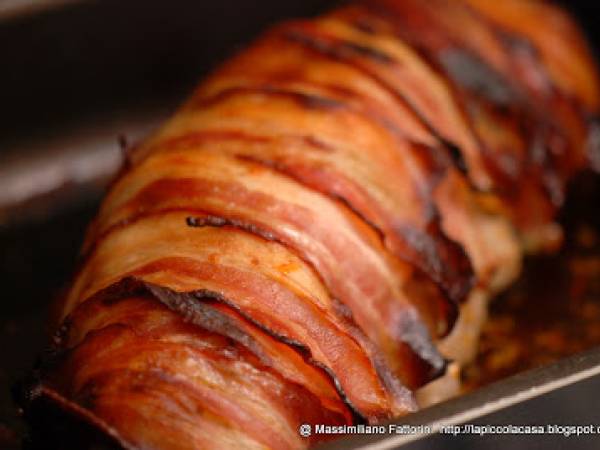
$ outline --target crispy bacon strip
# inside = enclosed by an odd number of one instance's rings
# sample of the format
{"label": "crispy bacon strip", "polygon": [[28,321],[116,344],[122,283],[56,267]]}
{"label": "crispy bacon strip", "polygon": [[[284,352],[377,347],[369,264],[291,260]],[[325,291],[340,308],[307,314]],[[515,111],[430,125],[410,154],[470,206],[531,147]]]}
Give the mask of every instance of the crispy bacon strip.
{"label": "crispy bacon strip", "polygon": [[[342,424],[351,422],[351,417],[328,377],[313,365],[307,365],[298,353],[258,330],[230,309],[198,302],[195,306],[182,301],[164,288],[125,281],[96,295],[78,308],[67,322],[60,339],[62,352],[53,363],[55,367],[45,385],[83,405],[119,431],[122,439],[142,447],[197,448],[209,444],[231,446],[239,441],[251,448],[301,448],[303,444],[296,431],[299,424],[329,422]],[[156,427],[146,427],[146,422],[159,413],[162,423]],[[285,395],[287,402],[281,402],[278,394]],[[126,430],[118,425],[127,420]],[[224,432],[233,424],[232,434]],[[183,318],[178,308],[186,308]]]}
{"label": "crispy bacon strip", "polygon": [[489,2],[482,0],[363,0],[311,20],[294,21],[275,27],[204,81],[174,118],[130,154],[128,164],[112,186],[86,238],[83,263],[62,306],[54,349],[37,371],[25,405],[29,419],[43,427],[50,406],[53,420],[78,422],[71,441],[46,423],[43,440],[83,448],[95,439],[129,449],[255,448],[274,449],[305,448],[325,436],[301,437],[297,431],[302,423],[336,425],[387,420],[453,394],[460,365],[473,355],[488,299],[517,277],[523,252],[556,247],[562,234],[553,219],[563,201],[568,180],[579,171],[600,162],[598,127],[594,122],[600,103],[597,73],[583,38],[565,14],[539,0]]}
{"label": "crispy bacon strip", "polygon": [[[518,26],[505,29],[490,22],[484,13],[504,14],[521,10],[528,12],[530,24],[535,10],[537,17],[546,16],[552,17],[570,31],[559,47],[574,48],[574,66],[586,74],[587,80],[581,78],[581,89],[586,89],[593,103],[596,74],[587,50],[580,36],[566,24],[564,15],[536,0],[512,2],[521,7],[490,7],[489,2],[470,1],[478,7],[447,0],[435,0],[431,2],[377,0],[365,3],[363,7],[349,7],[333,14],[349,22],[381,33],[399,36],[417,48],[434,69],[448,81],[448,86],[467,119],[467,126],[475,135],[480,144],[477,151],[480,163],[474,165],[466,155],[470,178],[479,188],[494,189],[521,233],[528,249],[534,250],[555,245],[556,228],[551,222],[557,207],[562,204],[566,181],[586,163],[587,115],[594,110],[589,104],[576,98],[575,89],[553,84],[551,70],[544,65],[537,54],[544,54],[558,66],[556,55],[551,56],[550,44],[538,36],[545,33],[556,35],[554,27],[531,27],[530,33],[538,38],[529,41]],[[487,187],[477,180],[488,180]],[[546,30],[540,33],[532,28]]]}
{"label": "crispy bacon strip", "polygon": [[[337,381],[352,404],[365,415],[373,418],[389,416],[390,408],[400,412],[411,407],[410,397],[402,391],[396,393],[397,400],[387,395],[376,369],[387,370],[378,362],[380,358],[365,337],[343,315],[308,265],[281,245],[273,242],[266,245],[261,237],[237,228],[207,225],[200,228],[192,228],[186,225],[187,213],[176,213],[147,218],[113,232],[105,238],[78,279],[78,284],[74,286],[70,309],[94,292],[115,283],[125,273],[171,289],[178,292],[206,291],[212,293],[285,342],[292,342],[308,351],[315,362],[338,375]],[[161,246],[151,245],[158,236],[170,236]],[[133,248],[147,248],[146,252],[127,258]]]}

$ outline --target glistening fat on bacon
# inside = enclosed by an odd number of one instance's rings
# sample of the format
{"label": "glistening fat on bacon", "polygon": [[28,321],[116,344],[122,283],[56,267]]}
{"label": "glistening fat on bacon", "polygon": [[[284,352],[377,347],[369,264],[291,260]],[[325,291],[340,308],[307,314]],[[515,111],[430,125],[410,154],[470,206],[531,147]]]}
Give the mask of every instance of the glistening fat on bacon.
{"label": "glistening fat on bacon", "polygon": [[512,282],[519,273],[522,253],[557,248],[562,234],[554,220],[569,179],[584,168],[600,166],[596,120],[600,99],[596,69],[586,44],[571,20],[560,10],[540,0],[489,2],[482,0],[372,0],[353,3],[312,20],[293,21],[277,26],[212,74],[168,123],[130,153],[88,233],[83,251],[85,258],[62,305],[53,349],[33,375],[25,408],[43,445],[53,441],[56,448],[83,448],[99,441],[127,449],[303,449],[325,436],[301,437],[297,430],[302,423],[338,425],[388,420],[457,393],[459,367],[473,356],[489,298]]}

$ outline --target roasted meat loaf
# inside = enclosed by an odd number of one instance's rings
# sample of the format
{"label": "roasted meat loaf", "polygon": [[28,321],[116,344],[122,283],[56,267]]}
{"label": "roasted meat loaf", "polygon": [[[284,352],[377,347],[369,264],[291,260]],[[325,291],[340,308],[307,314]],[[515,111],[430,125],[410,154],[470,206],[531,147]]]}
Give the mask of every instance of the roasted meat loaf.
{"label": "roasted meat loaf", "polygon": [[43,357],[28,386],[25,409],[41,442],[67,448],[76,434],[78,449],[99,438],[126,449],[301,449],[327,436],[301,437],[300,424],[378,423],[455,394],[460,366],[472,358],[489,299],[518,277],[523,253],[549,251],[560,245],[561,229],[554,221],[569,179],[584,168],[600,168],[596,119],[600,103],[597,72],[586,43],[570,18],[554,5],[539,0],[372,0],[352,3],[314,19],[292,21],[276,26],[207,77],[171,120],[149,138],[128,151],[123,169],[112,185],[83,245],[83,262],[59,310],[53,348]]}

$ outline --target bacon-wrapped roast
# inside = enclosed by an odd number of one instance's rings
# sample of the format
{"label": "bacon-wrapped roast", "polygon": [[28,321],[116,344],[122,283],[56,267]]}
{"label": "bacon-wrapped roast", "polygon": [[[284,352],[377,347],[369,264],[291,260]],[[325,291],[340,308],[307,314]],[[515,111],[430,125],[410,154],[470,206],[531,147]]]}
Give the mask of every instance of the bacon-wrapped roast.
{"label": "bacon-wrapped roast", "polygon": [[339,425],[362,421],[374,423],[407,413],[455,393],[458,367],[472,356],[488,299],[518,276],[522,254],[556,248],[562,235],[553,219],[564,198],[566,183],[579,169],[600,164],[594,119],[600,104],[597,73],[584,40],[568,17],[554,6],[538,0],[372,0],[349,5],[313,20],[293,21],[274,28],[206,79],[171,121],[132,152],[89,231],[84,248],[85,260],[62,307],[54,347],[39,369],[29,397],[29,417],[48,421],[48,406],[80,420],[114,444],[130,449],[306,448],[318,437],[302,438],[297,430],[302,423]]}

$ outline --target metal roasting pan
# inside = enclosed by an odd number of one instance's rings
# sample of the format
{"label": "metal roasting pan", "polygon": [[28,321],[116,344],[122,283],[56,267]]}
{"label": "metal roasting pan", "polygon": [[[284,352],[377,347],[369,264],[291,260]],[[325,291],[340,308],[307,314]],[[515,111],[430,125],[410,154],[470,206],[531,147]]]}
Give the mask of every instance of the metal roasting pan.
{"label": "metal roasting pan", "polygon": [[[45,342],[44,320],[50,300],[60,292],[72,271],[85,227],[94,213],[108,180],[121,164],[121,146],[141,138],[166,119],[200,77],[267,26],[283,18],[312,15],[335,4],[326,0],[220,0],[216,2],[185,0],[156,1],[150,0],[0,0],[0,298],[0,449],[17,449],[24,429],[10,395],[10,388],[30,367]],[[600,436],[586,436],[444,435],[437,433],[441,426],[460,424],[531,424],[600,425],[600,347],[540,368],[518,374],[394,422],[399,425],[431,425],[433,434],[354,435],[323,445],[322,449],[471,449],[600,448]],[[600,42],[600,35],[593,25],[600,12],[600,5],[582,0],[568,2],[596,45]]]}

